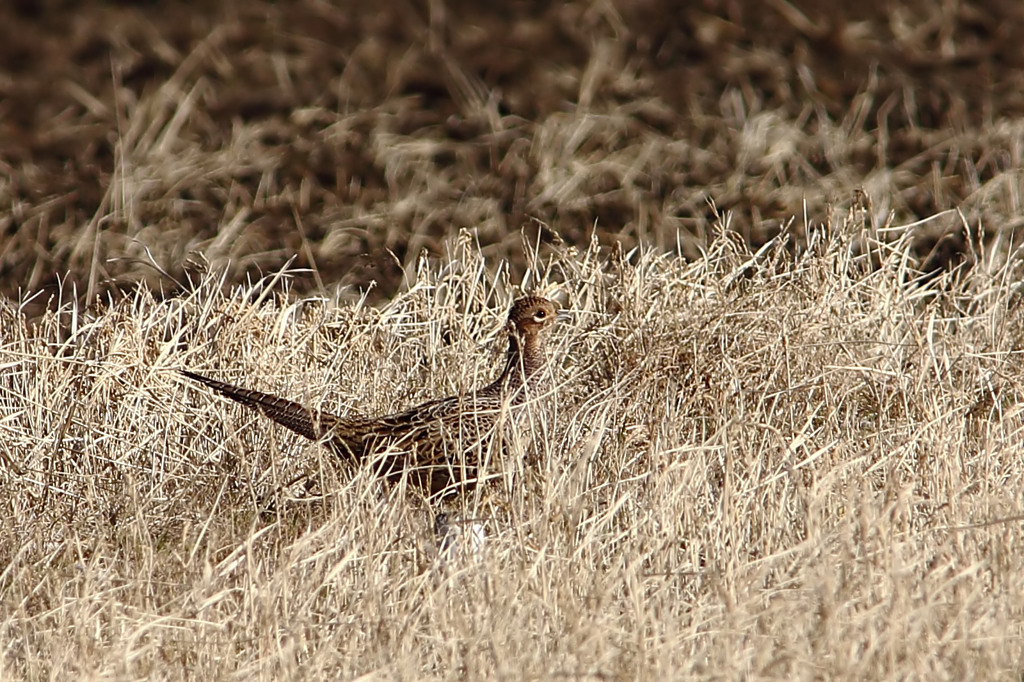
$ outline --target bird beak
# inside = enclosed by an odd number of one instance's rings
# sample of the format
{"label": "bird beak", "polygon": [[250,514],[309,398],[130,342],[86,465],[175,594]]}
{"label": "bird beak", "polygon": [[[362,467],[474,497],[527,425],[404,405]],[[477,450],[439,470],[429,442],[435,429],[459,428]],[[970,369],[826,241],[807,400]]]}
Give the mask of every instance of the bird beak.
{"label": "bird beak", "polygon": [[572,311],[561,309],[556,312],[556,320],[559,322],[566,323],[572,321],[574,317]]}

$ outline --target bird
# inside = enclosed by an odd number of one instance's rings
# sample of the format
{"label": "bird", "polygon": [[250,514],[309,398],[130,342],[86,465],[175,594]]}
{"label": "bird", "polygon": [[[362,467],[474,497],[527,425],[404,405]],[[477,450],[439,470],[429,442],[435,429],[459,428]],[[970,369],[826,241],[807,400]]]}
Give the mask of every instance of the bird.
{"label": "bird", "polygon": [[514,415],[528,400],[549,393],[551,386],[547,365],[547,343],[556,320],[566,317],[550,299],[530,295],[518,299],[511,305],[505,327],[510,340],[503,369],[494,381],[474,391],[429,401],[398,413],[379,417],[341,416],[309,408],[288,399],[226,383],[188,370],[178,370],[181,374],[212,389],[223,396],[261,412],[275,422],[308,439],[324,443],[339,456],[354,463],[369,462],[375,473],[393,483],[405,478],[432,499],[444,499],[481,481],[477,471],[489,456],[488,446],[494,443],[495,437],[526,428],[529,420],[516,419]]}

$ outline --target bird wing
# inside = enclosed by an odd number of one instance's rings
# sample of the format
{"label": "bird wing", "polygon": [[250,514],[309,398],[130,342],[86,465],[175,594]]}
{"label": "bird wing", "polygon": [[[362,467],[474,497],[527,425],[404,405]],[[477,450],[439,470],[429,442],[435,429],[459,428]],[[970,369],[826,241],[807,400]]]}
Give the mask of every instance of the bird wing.
{"label": "bird wing", "polygon": [[325,441],[337,454],[357,462],[371,458],[370,465],[377,473],[390,479],[400,478],[404,472],[432,493],[451,488],[453,482],[474,477],[480,446],[494,428],[502,407],[501,396],[481,393],[435,399],[399,413],[376,418],[344,417],[307,408],[298,403],[263,392],[247,389],[181,369],[183,375],[207,386],[224,396],[262,413],[277,423],[310,440]]}

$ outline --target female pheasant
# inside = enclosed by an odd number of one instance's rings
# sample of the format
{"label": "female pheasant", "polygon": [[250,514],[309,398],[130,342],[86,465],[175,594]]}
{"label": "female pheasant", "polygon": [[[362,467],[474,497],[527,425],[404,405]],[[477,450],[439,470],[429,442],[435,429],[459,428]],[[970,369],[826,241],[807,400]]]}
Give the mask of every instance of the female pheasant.
{"label": "female pheasant", "polygon": [[376,418],[351,416],[345,417],[307,408],[298,403],[269,394],[239,387],[185,370],[180,373],[244,405],[257,409],[276,422],[309,439],[324,442],[340,456],[358,463],[368,461],[376,473],[391,481],[406,477],[432,498],[444,497],[478,481],[478,468],[496,440],[525,420],[516,420],[514,413],[530,398],[547,393],[550,387],[546,371],[546,344],[558,315],[556,305],[546,298],[527,296],[517,300],[510,309],[506,326],[510,338],[505,366],[495,381],[471,393],[433,400],[396,414]]}

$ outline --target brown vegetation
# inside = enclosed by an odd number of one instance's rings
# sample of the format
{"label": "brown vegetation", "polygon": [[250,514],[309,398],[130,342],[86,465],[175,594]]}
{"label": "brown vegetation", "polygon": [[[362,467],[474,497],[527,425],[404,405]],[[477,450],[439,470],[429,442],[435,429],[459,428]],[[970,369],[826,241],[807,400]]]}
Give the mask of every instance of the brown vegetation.
{"label": "brown vegetation", "polygon": [[[209,279],[188,295],[157,301],[143,291],[92,317],[69,306],[31,327],[10,303],[2,309],[6,340],[0,348],[1,602],[4,672],[20,677],[335,678],[368,674],[405,679],[739,677],[857,679],[1014,676],[1019,671],[1024,611],[1020,356],[1016,349],[1024,332],[1016,263],[986,250],[970,275],[917,280],[908,263],[909,238],[887,245],[853,216],[822,231],[806,251],[773,244],[755,255],[727,232],[693,263],[645,252],[604,261],[593,251],[553,257],[538,280],[559,283],[577,321],[555,332],[559,399],[538,418],[534,439],[495,469],[506,481],[491,498],[470,500],[464,514],[485,524],[490,536],[482,560],[440,564],[422,497],[392,488],[250,411],[196,391],[173,368],[204,367],[337,411],[382,412],[482,383],[501,364],[500,324],[513,292],[503,277],[492,279],[476,250],[457,250],[441,272],[421,268],[411,289],[378,308],[280,296],[275,288],[237,288],[225,294]],[[297,474],[306,474],[315,488],[286,489]]]}
{"label": "brown vegetation", "polygon": [[[585,246],[594,231],[604,244],[647,245],[697,256],[715,219],[706,199],[733,215],[733,227],[754,245],[764,243],[795,215],[821,220],[827,203],[846,205],[857,188],[872,196],[879,223],[893,210],[901,224],[959,207],[976,233],[1013,230],[1018,225],[1024,76],[1020,46],[1024,30],[1024,5],[1014,1],[801,2],[748,0],[601,2],[581,3],[367,0],[344,2],[109,3],[48,1],[7,3],[0,10],[0,100],[0,294],[53,289],[62,280],[86,298],[145,280],[155,291],[177,288],[157,268],[181,280],[190,254],[201,254],[236,281],[280,268],[290,258],[318,274],[295,282],[299,292],[337,283],[363,290],[375,281],[374,300],[394,294],[422,251],[441,258],[444,239],[467,227],[475,230],[488,257],[508,259],[516,274],[524,272],[518,232]],[[931,221],[915,251],[938,269],[960,260],[966,250],[959,220]]]}
{"label": "brown vegetation", "polygon": [[[421,1],[160,3],[17,1],[0,8],[0,674],[21,679],[494,679],[1019,679],[1024,658],[1024,543],[1021,268],[1015,231],[1021,214],[1024,5],[1014,1],[807,2],[734,0],[562,3]],[[379,415],[487,383],[502,365],[502,318],[515,296],[555,286],[575,318],[552,336],[558,399],[535,410],[533,436],[492,465],[501,485],[462,502],[461,517],[488,530],[483,556],[439,561],[431,504],[237,406],[198,391],[175,370],[193,368],[335,413]]]}

